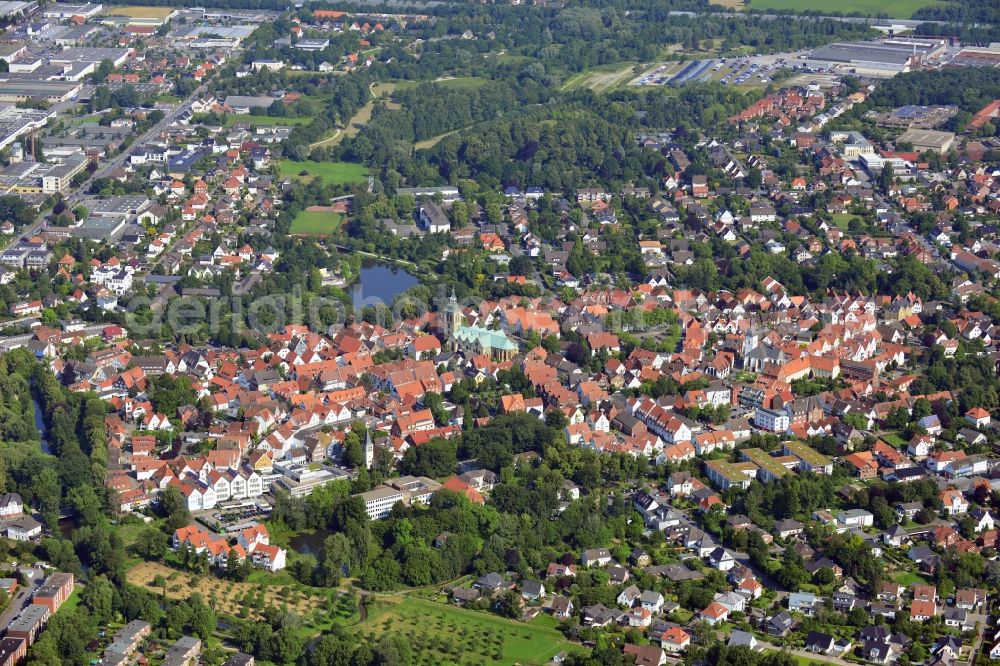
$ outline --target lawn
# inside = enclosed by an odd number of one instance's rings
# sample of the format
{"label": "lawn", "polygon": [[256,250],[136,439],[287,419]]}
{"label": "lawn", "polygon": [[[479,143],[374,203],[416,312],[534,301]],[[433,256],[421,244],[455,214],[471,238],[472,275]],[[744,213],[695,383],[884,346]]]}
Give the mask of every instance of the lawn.
{"label": "lawn", "polygon": [[290,234],[313,235],[327,235],[336,231],[339,227],[343,220],[343,216],[339,214],[334,213],[311,211],[301,211],[294,219],[290,227]]}
{"label": "lawn", "polygon": [[65,614],[72,614],[78,606],[80,602],[80,597],[82,589],[78,584],[74,588],[71,594],[58,609],[57,613],[61,612]]}
{"label": "lawn", "polygon": [[176,10],[171,7],[131,6],[123,6],[119,7],[110,7],[103,12],[104,15],[113,16],[124,16],[135,19],[165,19],[171,15]]}
{"label": "lawn", "polygon": [[414,663],[429,666],[442,663],[470,664],[544,664],[561,651],[582,652],[584,648],[568,641],[556,629],[533,623],[527,624],[486,613],[462,609],[449,605],[412,597],[388,599],[369,608],[368,618],[358,629],[362,639],[377,640],[379,636],[389,632],[408,637],[414,656]]}
{"label": "lawn", "polygon": [[897,433],[884,433],[879,437],[893,447],[901,450],[907,446],[907,442],[901,438]]}
{"label": "lawn", "polygon": [[895,582],[908,587],[915,584],[927,584],[927,580],[913,572],[906,571],[896,574],[894,577]]}
{"label": "lawn", "polygon": [[940,0],[843,0],[834,5],[818,0],[749,0],[747,7],[756,10],[773,10],[796,13],[804,11],[835,12],[845,15],[856,13],[868,16],[886,15],[892,18],[898,18],[909,19],[917,9],[928,6],[939,5]]}
{"label": "lawn", "polygon": [[283,178],[318,178],[332,184],[364,183],[368,176],[367,169],[361,165],[344,162],[317,162],[309,160],[298,161],[292,160],[280,160],[279,165],[279,176]]}
{"label": "lawn", "polygon": [[848,231],[849,223],[851,219],[859,216],[849,213],[833,213],[831,222],[834,225],[844,232]]}

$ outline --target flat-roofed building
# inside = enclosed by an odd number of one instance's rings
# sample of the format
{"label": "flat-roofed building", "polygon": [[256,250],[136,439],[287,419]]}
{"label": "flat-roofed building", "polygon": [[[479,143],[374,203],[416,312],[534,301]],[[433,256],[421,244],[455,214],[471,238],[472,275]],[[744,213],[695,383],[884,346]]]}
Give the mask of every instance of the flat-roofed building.
{"label": "flat-roofed building", "polygon": [[80,16],[86,18],[91,18],[97,15],[103,10],[103,6],[98,3],[70,4],[71,3],[53,3],[45,6],[43,14],[46,18],[57,19],[69,19],[75,16]]}
{"label": "flat-roofed building", "polygon": [[161,666],[190,666],[196,663],[201,651],[202,643],[200,639],[188,636],[183,636],[168,649]]}
{"label": "flat-roofed building", "polygon": [[134,620],[120,629],[114,634],[112,642],[106,647],[106,660],[108,653],[122,655],[127,657],[137,650],[144,640],[151,632],[151,627],[150,623],[140,620]]}
{"label": "flat-roofed building", "polygon": [[829,458],[821,454],[802,442],[794,441],[783,442],[783,453],[788,456],[793,456],[799,460],[798,470],[830,475],[833,470],[833,461]]}
{"label": "flat-roofed building", "polygon": [[921,152],[933,152],[939,154],[943,154],[949,151],[954,143],[955,138],[955,134],[951,132],[925,129],[910,129],[897,139],[897,143],[902,143],[907,142],[913,145],[914,150]]}
{"label": "flat-roofed building", "polygon": [[744,489],[748,488],[752,480],[757,477],[758,467],[751,462],[733,463],[722,460],[710,460],[705,462],[705,469],[710,481],[722,490],[727,490],[732,487]]}
{"label": "flat-roofed building", "polygon": [[[778,480],[792,473],[786,465],[789,461],[783,457],[777,458],[758,448],[748,448],[740,451],[741,457],[757,466],[759,470],[757,476],[762,481],[766,481]],[[791,465],[797,464],[797,459],[792,458]]]}
{"label": "flat-roofed building", "polygon": [[8,637],[0,640],[0,666],[16,666],[26,655],[28,643],[25,639],[21,638]]}
{"label": "flat-roofed building", "polygon": [[7,627],[7,638],[22,638],[29,644],[33,644],[37,636],[51,615],[50,609],[46,606],[31,604],[24,608],[21,612]]}
{"label": "flat-roofed building", "polygon": [[0,81],[0,102],[23,102],[31,100],[39,100],[54,103],[64,102],[79,94],[82,88],[82,83],[73,81],[38,81],[12,80]]}
{"label": "flat-roofed building", "polygon": [[426,477],[403,476],[387,480],[388,485],[404,493],[404,501],[411,505],[417,503],[428,504],[435,491],[441,488],[441,484],[433,480]]}
{"label": "flat-roofed building", "polygon": [[398,502],[402,502],[404,498],[403,492],[395,488],[387,486],[380,486],[359,495],[365,503],[367,513],[372,520],[382,519],[388,516],[393,506]]}
{"label": "flat-roofed building", "polygon": [[34,593],[31,604],[47,607],[53,614],[67,600],[74,590],[75,580],[72,573],[55,573],[48,577],[41,587]]}

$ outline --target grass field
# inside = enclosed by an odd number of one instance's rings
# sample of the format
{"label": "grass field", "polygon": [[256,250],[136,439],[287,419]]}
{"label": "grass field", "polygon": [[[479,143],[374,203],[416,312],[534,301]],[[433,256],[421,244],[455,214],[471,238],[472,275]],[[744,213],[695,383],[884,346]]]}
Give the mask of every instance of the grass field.
{"label": "grass field", "polygon": [[846,233],[848,229],[850,220],[859,216],[849,213],[833,213],[831,223]]}
{"label": "grass field", "polygon": [[430,666],[443,663],[477,665],[485,663],[500,664],[544,664],[561,651],[582,652],[583,648],[566,640],[558,631],[541,623],[527,624],[486,613],[461,609],[448,605],[410,596],[405,599],[393,598],[369,607],[368,619],[357,628],[362,637],[377,640],[382,634],[391,632],[409,638],[416,664]]}
{"label": "grass field", "polygon": [[317,162],[309,160],[298,161],[292,160],[280,160],[279,165],[279,176],[283,178],[318,178],[332,184],[362,183],[366,181],[368,174],[367,169],[361,165],[344,162]]}
{"label": "grass field", "polygon": [[832,4],[818,0],[749,0],[748,7],[758,11],[773,10],[786,12],[817,11],[822,13],[835,11],[844,15],[858,13],[869,16],[884,15],[894,18],[909,19],[918,8],[940,4],[940,0],[845,0]]}
{"label": "grass field", "polygon": [[238,123],[247,123],[253,126],[289,126],[304,125],[309,123],[313,120],[313,116],[291,117],[278,117],[230,114],[226,116],[226,127],[231,127]]}
{"label": "grass field", "polygon": [[459,77],[455,78],[437,79],[434,83],[443,87],[464,90],[472,90],[483,86],[487,84],[488,80],[478,77]]}
{"label": "grass field", "polygon": [[908,443],[895,433],[885,433],[881,435],[881,439],[895,448],[900,449],[905,448]]}
{"label": "grass field", "polygon": [[259,618],[263,609],[268,606],[279,607],[285,606],[304,617],[310,614],[316,609],[326,609],[330,601],[327,597],[313,592],[296,589],[297,585],[291,577],[266,574],[266,578],[241,582],[220,579],[212,575],[198,575],[179,571],[160,563],[143,561],[127,571],[128,582],[156,593],[163,592],[160,588],[153,585],[152,581],[160,574],[167,581],[166,596],[173,599],[186,599],[194,592],[199,592],[212,603],[218,612],[236,616],[240,614],[241,609],[248,609],[250,617]]}
{"label": "grass field", "polygon": [[117,6],[115,7],[110,7],[103,12],[104,15],[113,16],[125,16],[131,18],[140,19],[144,18],[151,19],[165,19],[169,16],[176,10],[170,7],[136,6]]}
{"label": "grass field", "polygon": [[345,128],[336,130],[333,135],[313,143],[310,147],[317,147],[335,145],[344,139],[356,136],[364,125],[371,119],[376,101],[382,99],[391,110],[400,108],[398,104],[388,98],[398,85],[391,82],[372,84],[370,89],[373,99],[363,106],[349,120]]}
{"label": "grass field", "polygon": [[916,584],[927,584],[927,580],[915,573],[911,572],[902,572],[894,576],[894,580],[901,585],[908,586],[906,587]]}
{"label": "grass field", "polygon": [[[454,130],[415,143],[414,146],[415,150],[428,149],[433,147],[439,142],[446,137],[457,133],[464,130]],[[468,129],[467,127],[462,129]]]}
{"label": "grass field", "polygon": [[325,235],[330,234],[338,229],[343,220],[343,216],[336,213],[302,211],[293,219],[290,229],[290,234],[317,235]]}
{"label": "grass field", "polygon": [[599,92],[606,92],[626,83],[634,77],[634,64],[625,63],[608,65],[596,67],[577,74],[566,80],[560,87],[560,91],[567,91],[586,88]]}

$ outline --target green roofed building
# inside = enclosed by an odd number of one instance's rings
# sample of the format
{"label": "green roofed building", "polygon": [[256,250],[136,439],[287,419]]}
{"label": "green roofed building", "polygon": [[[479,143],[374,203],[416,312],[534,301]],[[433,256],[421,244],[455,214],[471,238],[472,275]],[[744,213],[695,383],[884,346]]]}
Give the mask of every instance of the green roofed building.
{"label": "green roofed building", "polygon": [[475,355],[486,354],[496,361],[506,361],[512,359],[518,349],[517,345],[509,339],[504,332],[472,326],[463,326],[454,331],[452,339],[456,346],[464,352]]}
{"label": "green roofed building", "polygon": [[796,441],[788,441],[783,443],[783,453],[789,456],[793,456],[799,460],[798,467],[799,471],[810,471],[815,473],[828,475],[832,474],[833,468],[833,463],[831,459],[821,454],[802,442]]}

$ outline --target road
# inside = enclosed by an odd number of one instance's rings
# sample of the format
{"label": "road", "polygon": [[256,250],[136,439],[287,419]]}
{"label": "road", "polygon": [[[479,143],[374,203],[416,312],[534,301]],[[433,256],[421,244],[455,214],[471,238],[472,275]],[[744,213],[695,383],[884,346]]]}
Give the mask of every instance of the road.
{"label": "road", "polygon": [[[117,169],[123,166],[130,156],[132,150],[126,149],[100,165],[89,178],[72,192],[65,200],[68,208],[71,209],[78,203],[87,196],[91,183],[96,179],[105,177]],[[138,146],[152,139],[168,128],[181,114],[190,108],[190,102],[186,101],[165,113],[165,117],[136,139],[130,146]],[[14,242],[26,240],[36,235],[45,228],[46,218],[41,218],[34,224],[22,231]],[[191,98],[200,96],[207,88],[207,84],[202,84],[192,93]]]}
{"label": "road", "polygon": [[[72,194],[67,199],[67,204],[71,208],[74,203],[85,197],[90,184],[93,180],[105,177],[117,169],[123,166],[130,156],[130,150],[126,149],[106,162],[102,163],[87,180]],[[179,116],[190,108],[190,102],[184,102],[165,113],[164,118],[146,131],[143,135],[139,136],[131,145],[138,146],[152,139],[168,128]],[[191,98],[200,96],[207,88],[207,84],[202,84],[192,93]]]}
{"label": "road", "polygon": [[28,585],[19,588],[3,613],[0,613],[0,627],[6,627],[14,617],[24,609],[28,604],[36,588],[41,585],[45,577],[44,572],[39,570],[38,574],[32,577],[31,581]]}
{"label": "road", "polygon": [[[894,18],[852,17],[825,15],[772,14],[737,12],[708,12],[702,13],[687,11],[675,11],[669,11],[669,15],[695,17],[707,15],[734,18],[760,18],[768,20],[788,20],[791,16],[798,20],[832,20],[847,23],[853,23],[881,25],[892,24],[905,26],[911,29],[925,23],[937,25],[949,25],[947,21],[902,19]],[[982,28],[993,27],[989,24],[973,24],[973,27]]]}

